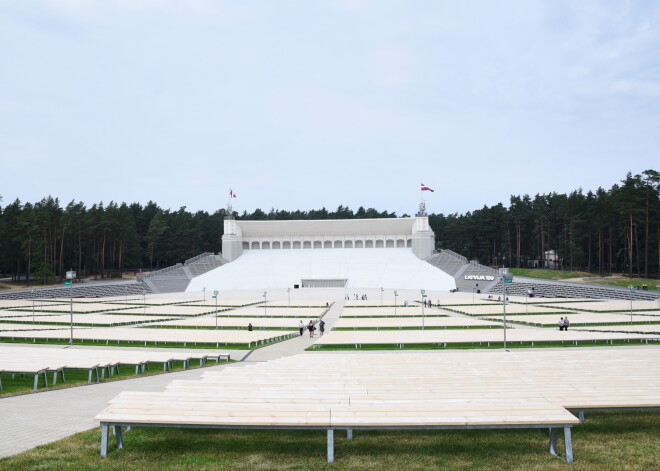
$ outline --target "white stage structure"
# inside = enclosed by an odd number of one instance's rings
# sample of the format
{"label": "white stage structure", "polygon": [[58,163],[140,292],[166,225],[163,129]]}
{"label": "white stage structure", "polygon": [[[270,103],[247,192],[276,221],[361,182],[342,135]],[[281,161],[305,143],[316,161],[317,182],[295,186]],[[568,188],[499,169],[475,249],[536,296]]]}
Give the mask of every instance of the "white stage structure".
{"label": "white stage structure", "polygon": [[373,249],[326,249],[308,250],[302,249],[280,250],[247,250],[236,260],[197,277],[192,280],[186,291],[200,291],[204,288],[225,290],[244,289],[262,289],[321,287],[416,289],[439,290],[449,290],[456,287],[454,278],[435,267],[417,258],[409,248],[375,248]]}
{"label": "white stage structure", "polygon": [[206,287],[217,289],[263,289],[322,287],[353,288],[378,288],[448,290],[456,287],[453,277],[423,261],[434,252],[435,236],[421,205],[417,217],[369,219],[247,221],[227,217],[224,222],[223,256],[231,262],[195,278],[190,283],[186,291],[199,291]]}

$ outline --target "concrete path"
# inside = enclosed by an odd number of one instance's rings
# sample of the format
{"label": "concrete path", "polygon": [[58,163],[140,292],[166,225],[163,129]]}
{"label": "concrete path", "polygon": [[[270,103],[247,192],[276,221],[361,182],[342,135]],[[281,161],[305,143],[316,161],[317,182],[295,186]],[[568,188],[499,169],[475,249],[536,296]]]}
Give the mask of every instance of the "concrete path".
{"label": "concrete path", "polygon": [[[239,367],[245,363],[233,363],[228,364],[132,379],[123,380],[0,398],[0,458],[17,454],[43,444],[49,443],[98,426],[92,419],[96,415],[107,406],[108,402],[122,391],[162,391],[171,381],[181,379],[198,380],[205,371]],[[264,361],[302,353],[319,338],[317,329],[315,338],[310,338],[306,330],[302,336],[255,350],[251,354],[244,351],[231,351],[233,360],[245,358],[246,363]],[[337,301],[323,317],[326,324],[326,331],[331,329],[341,313],[344,302]],[[82,349],[86,347],[74,347]]]}
{"label": "concrete path", "polygon": [[[255,350],[244,359],[245,362],[261,362],[302,353],[318,339],[320,334],[318,327],[314,337],[310,339],[309,332],[305,330],[302,335],[289,340]],[[336,301],[322,318],[325,323],[326,332],[329,331],[336,322],[340,315],[344,305],[344,301]]]}
{"label": "concrete path", "polygon": [[122,380],[15,396],[0,398],[0,458],[23,452],[40,445],[49,443],[98,426],[92,419],[96,415],[107,406],[108,402],[122,391],[163,391],[166,385],[176,379],[198,380],[205,371],[234,367],[241,363],[233,363],[208,367],[150,376],[127,380]]}

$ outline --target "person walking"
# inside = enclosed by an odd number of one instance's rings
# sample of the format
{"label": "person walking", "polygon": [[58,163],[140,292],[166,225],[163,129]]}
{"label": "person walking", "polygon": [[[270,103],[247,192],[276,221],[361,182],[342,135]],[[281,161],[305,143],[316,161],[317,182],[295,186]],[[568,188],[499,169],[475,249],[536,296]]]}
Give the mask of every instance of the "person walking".
{"label": "person walking", "polygon": [[304,331],[305,326],[304,325],[301,319],[299,323],[299,328],[300,336],[302,336]]}
{"label": "person walking", "polygon": [[314,326],[312,321],[310,319],[308,326],[309,333],[311,339],[313,336],[314,330]]}
{"label": "person walking", "polygon": [[319,329],[321,338],[322,337],[324,333],[325,327],[325,323],[322,319],[319,323]]}

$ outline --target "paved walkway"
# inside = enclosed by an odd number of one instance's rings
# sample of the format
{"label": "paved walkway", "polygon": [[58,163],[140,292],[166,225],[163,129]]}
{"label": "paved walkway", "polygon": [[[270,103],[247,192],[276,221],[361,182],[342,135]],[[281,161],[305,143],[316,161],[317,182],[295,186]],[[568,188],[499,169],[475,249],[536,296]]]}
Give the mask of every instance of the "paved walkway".
{"label": "paved walkway", "polygon": [[[318,327],[314,338],[310,338],[308,331],[304,331],[302,336],[293,338],[293,339],[255,350],[244,359],[245,362],[260,362],[297,354],[302,353],[319,338]],[[344,301],[336,301],[330,308],[328,312],[323,316],[326,332],[329,331],[336,322],[340,315],[344,305]]]}
{"label": "paved walkway", "polygon": [[[98,426],[92,418],[106,407],[109,401],[122,391],[163,391],[167,384],[176,379],[197,380],[205,371],[239,367],[244,363],[234,363],[226,365],[221,365],[138,378],[28,394],[0,398],[0,458],[17,454],[43,444],[49,443]],[[240,360],[247,354],[246,362],[265,361],[304,352],[318,337],[310,338],[307,331],[302,336],[255,350],[250,354],[244,351],[231,351],[233,358]],[[326,330],[330,329],[338,318],[344,303],[336,302],[325,315]]]}

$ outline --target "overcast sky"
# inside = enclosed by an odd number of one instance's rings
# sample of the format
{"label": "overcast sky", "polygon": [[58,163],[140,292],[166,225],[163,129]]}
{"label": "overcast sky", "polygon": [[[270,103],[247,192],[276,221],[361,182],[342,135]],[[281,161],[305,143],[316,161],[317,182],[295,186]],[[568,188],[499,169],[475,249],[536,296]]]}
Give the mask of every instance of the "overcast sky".
{"label": "overcast sky", "polygon": [[6,205],[17,198],[34,203],[50,193],[65,205],[73,199],[85,202],[156,202],[164,208],[214,211],[226,205],[229,188],[235,190],[235,210],[310,209],[363,206],[403,213],[415,213],[422,181],[436,192],[425,192],[429,212],[463,212],[509,200],[510,195],[608,188],[631,172],[660,168],[660,2],[654,1],[351,1],[166,1],[0,0],[0,192]]}

